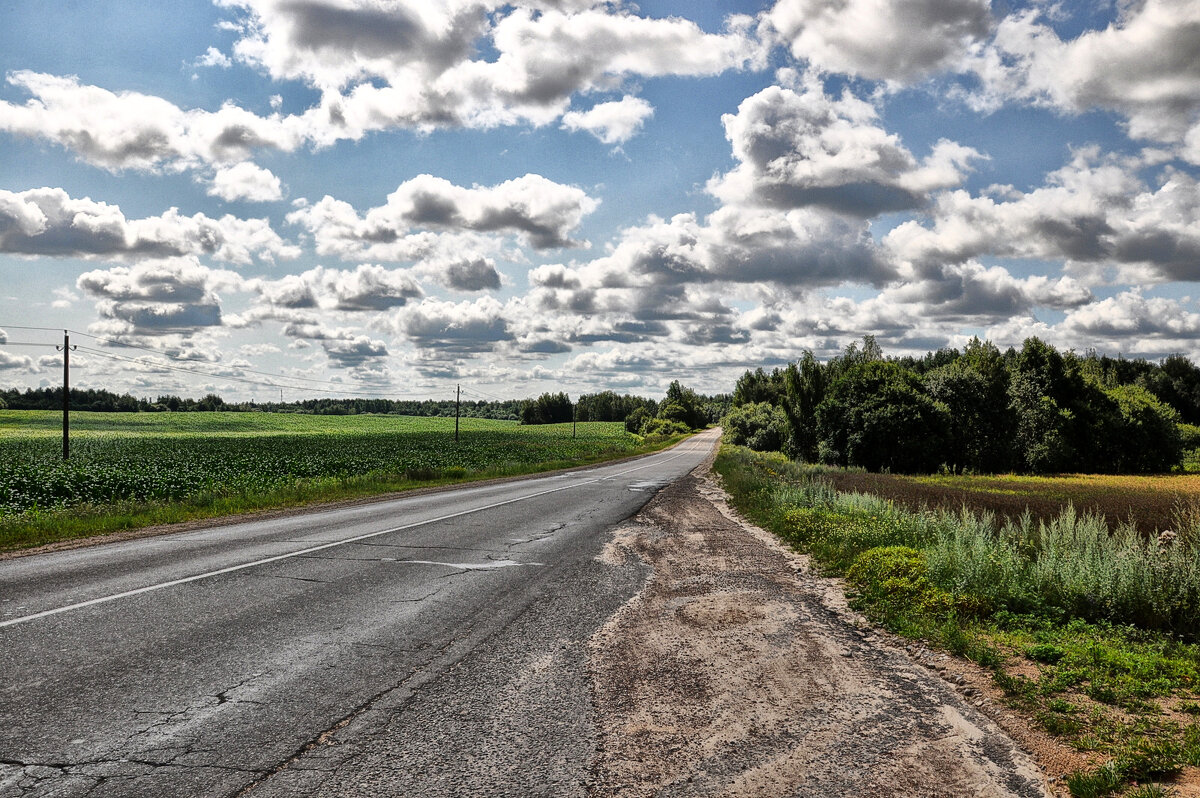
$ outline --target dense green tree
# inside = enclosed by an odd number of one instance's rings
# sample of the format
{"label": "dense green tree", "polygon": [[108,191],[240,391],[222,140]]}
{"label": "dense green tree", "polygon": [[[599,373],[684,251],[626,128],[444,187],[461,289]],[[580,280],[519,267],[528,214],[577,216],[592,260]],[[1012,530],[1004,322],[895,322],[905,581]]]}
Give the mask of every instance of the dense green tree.
{"label": "dense green tree", "polygon": [[859,466],[876,471],[885,469],[898,472],[927,472],[938,468],[945,449],[948,420],[946,407],[926,396],[916,375],[894,363],[871,361],[858,363],[848,368],[830,387],[816,414],[822,460],[844,466]]}
{"label": "dense green tree", "polygon": [[783,406],[788,425],[787,447],[789,455],[811,463],[818,462],[818,442],[816,410],[825,397],[825,373],[811,351],[806,350],[797,362],[788,365],[783,374],[785,392]]}
{"label": "dense green tree", "polygon": [[1118,445],[1114,447],[1115,456],[1109,470],[1119,473],[1147,473],[1167,471],[1181,460],[1183,446],[1178,413],[1147,390],[1137,385],[1123,385],[1107,390],[1106,394],[1119,409],[1119,427],[1112,431],[1112,438]]}
{"label": "dense green tree", "polygon": [[733,394],[732,403],[734,407],[763,402],[778,406],[784,394],[784,375],[780,369],[775,369],[769,374],[760,367],[752,371],[746,371],[737,381]]}
{"label": "dense green tree", "polygon": [[992,472],[1005,470],[1010,466],[1012,451],[1011,436],[1013,421],[1005,386],[992,383],[964,358],[950,364],[937,367],[925,373],[922,379],[923,388],[930,398],[944,405],[948,412],[946,447],[942,462],[957,471]]}
{"label": "dense green tree", "polygon": [[664,402],[658,413],[659,417],[665,418],[682,424],[691,429],[701,429],[707,426],[708,418],[704,411],[703,401],[695,391],[682,385],[679,381],[675,380],[669,385]]}
{"label": "dense green tree", "polygon": [[645,426],[653,417],[645,407],[637,407],[625,420],[625,427],[628,432],[635,434],[640,434]]}
{"label": "dense green tree", "polygon": [[561,393],[544,393],[536,399],[525,403],[521,412],[521,424],[539,424],[568,423],[572,421],[573,407],[567,394]]}

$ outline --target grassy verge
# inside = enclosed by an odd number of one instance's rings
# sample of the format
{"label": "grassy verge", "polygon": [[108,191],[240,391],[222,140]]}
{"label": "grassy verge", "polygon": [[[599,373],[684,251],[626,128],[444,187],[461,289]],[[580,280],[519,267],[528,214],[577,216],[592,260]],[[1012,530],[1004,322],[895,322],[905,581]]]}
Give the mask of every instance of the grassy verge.
{"label": "grassy verge", "polygon": [[49,510],[33,509],[16,515],[0,516],[0,552],[17,550],[57,542],[79,539],[150,526],[230,516],[253,512],[349,500],[400,491],[497,478],[525,475],[598,463],[656,452],[675,444],[687,437],[679,435],[664,439],[647,439],[637,446],[604,449],[568,459],[555,459],[536,462],[508,462],[477,468],[456,467],[412,469],[398,473],[376,470],[360,474],[299,479],[261,489],[214,488],[170,501],[122,501],[100,504],[83,504]]}
{"label": "grassy verge", "polygon": [[1187,766],[1200,766],[1200,530],[1196,516],[1179,515],[1172,532],[1149,538],[1129,524],[1111,530],[1103,517],[1077,514],[1069,505],[1055,518],[1039,522],[1030,517],[1002,520],[983,512],[907,509],[873,495],[838,492],[814,469],[744,449],[723,446],[715,466],[739,511],[810,555],[825,572],[846,577],[854,607],[892,631],[965,656],[988,669],[1009,703],[1066,745],[1106,757],[1103,767],[1071,774],[1067,783],[1073,796],[1162,795],[1161,786]]}

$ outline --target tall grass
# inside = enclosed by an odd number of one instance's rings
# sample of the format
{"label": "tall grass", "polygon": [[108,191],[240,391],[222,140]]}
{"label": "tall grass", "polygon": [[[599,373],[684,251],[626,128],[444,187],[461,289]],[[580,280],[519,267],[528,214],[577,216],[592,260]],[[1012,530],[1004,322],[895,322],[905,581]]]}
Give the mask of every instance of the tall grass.
{"label": "tall grass", "polygon": [[1131,524],[1120,524],[1112,532],[1103,516],[1077,513],[1069,503],[1056,518],[1037,522],[1029,515],[1000,522],[991,513],[937,509],[913,512],[871,494],[839,493],[821,479],[819,471],[726,446],[717,467],[747,511],[779,534],[809,550],[827,569],[845,574],[863,553],[877,547],[906,546],[921,552],[932,585],[970,600],[964,604],[984,616],[1001,610],[1134,625],[1146,629],[1167,631],[1193,638],[1200,636],[1200,514],[1193,508],[1179,513],[1177,528],[1154,537],[1144,536]]}

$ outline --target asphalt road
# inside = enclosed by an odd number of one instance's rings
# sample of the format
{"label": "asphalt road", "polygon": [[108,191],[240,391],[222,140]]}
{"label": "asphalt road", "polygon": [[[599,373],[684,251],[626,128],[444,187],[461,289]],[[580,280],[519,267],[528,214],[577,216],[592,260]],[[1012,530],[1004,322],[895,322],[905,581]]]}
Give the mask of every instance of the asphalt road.
{"label": "asphalt road", "polygon": [[596,560],[611,528],[640,509],[656,491],[701,463],[717,440],[708,432],[668,451],[641,459],[584,470],[81,549],[0,561],[0,796],[169,796],[450,795],[583,795],[596,743],[585,642],[644,583],[643,565],[605,566]]}

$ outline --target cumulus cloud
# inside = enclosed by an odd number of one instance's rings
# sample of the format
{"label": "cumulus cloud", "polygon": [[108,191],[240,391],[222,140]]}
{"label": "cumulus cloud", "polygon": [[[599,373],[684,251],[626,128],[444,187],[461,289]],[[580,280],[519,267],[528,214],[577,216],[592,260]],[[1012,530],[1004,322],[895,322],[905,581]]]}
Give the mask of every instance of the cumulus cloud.
{"label": "cumulus cloud", "polygon": [[1159,297],[1144,297],[1140,291],[1130,290],[1078,309],[1067,315],[1061,326],[1070,333],[1109,340],[1138,339],[1200,340],[1200,314],[1186,310],[1178,300]]}
{"label": "cumulus cloud", "polygon": [[[614,88],[631,76],[709,75],[759,62],[765,56],[748,17],[732,17],[722,33],[706,33],[693,22],[678,18],[649,20],[615,4],[575,2],[500,3],[477,0],[448,0],[438,3],[311,0],[222,0],[224,5],[245,11],[245,34],[235,46],[235,56],[279,79],[303,81],[323,91],[332,117],[349,130],[377,129],[382,126],[498,125],[525,122],[544,124],[564,113],[573,94]],[[489,61],[474,57],[483,44],[495,54]]]}
{"label": "cumulus cloud", "polygon": [[406,270],[390,270],[378,265],[362,264],[352,270],[329,269],[319,266],[301,273],[274,280],[256,279],[247,282],[247,287],[256,292],[267,306],[291,310],[320,309],[347,312],[383,311],[402,306],[412,299],[421,297],[423,292],[414,277]]}
{"label": "cumulus cloud", "polygon": [[472,292],[499,289],[501,284],[500,276],[492,259],[484,257],[462,257],[440,262],[427,259],[420,269],[442,285],[453,290]]}
{"label": "cumulus cloud", "polygon": [[626,142],[639,132],[649,117],[653,115],[654,109],[650,103],[642,98],[627,95],[620,100],[598,104],[586,111],[569,111],[562,116],[562,127],[567,130],[588,132],[605,144],[616,145]]}
{"label": "cumulus cloud", "polygon": [[81,84],[76,76],[63,77],[27,71],[9,73],[8,82],[32,95],[24,105],[0,101],[0,131],[51,140],[69,149],[87,163],[111,170],[180,171],[206,164],[233,164],[247,159],[256,149],[267,148],[292,151],[308,139],[305,121],[299,117],[261,116],[228,103],[216,111],[184,110],[162,98],[135,92],[113,92],[99,87]]}
{"label": "cumulus cloud", "polygon": [[250,162],[242,162],[232,166],[217,168],[207,193],[227,201],[271,202],[282,199],[283,193],[280,179],[271,172]]}
{"label": "cumulus cloud", "polygon": [[1057,310],[1071,310],[1091,303],[1096,298],[1088,288],[1069,276],[1054,278],[1043,275],[1017,278],[1000,266],[986,267],[974,261],[961,264],[948,265],[922,279],[899,283],[884,290],[876,300],[882,304],[906,305],[915,309],[924,317],[977,324],[988,323],[1014,315],[1027,313],[1037,306]]}
{"label": "cumulus cloud", "polygon": [[722,118],[738,167],[709,182],[709,191],[726,203],[756,203],[788,208],[815,206],[868,218],[883,212],[916,208],[926,203],[929,192],[961,184],[971,160],[982,157],[976,150],[942,139],[924,161],[920,163],[895,135],[878,126],[875,108],[847,92],[837,99],[826,95],[819,81],[809,74],[797,89],[772,86],[742,101],[736,113]]}
{"label": "cumulus cloud", "polygon": [[1110,265],[1124,270],[1126,276],[1148,281],[1193,280],[1200,278],[1200,184],[1191,176],[1169,168],[1162,172],[1156,189],[1147,185],[1137,175],[1141,162],[1102,155],[1096,147],[1079,149],[1069,164],[1049,175],[1045,186],[1024,193],[1002,186],[978,197],[961,190],[938,195],[929,227],[914,219],[898,226],[886,235],[885,244],[898,258],[913,265],[919,271],[986,255],[1067,261],[1070,269],[1099,279]]}
{"label": "cumulus cloud", "polygon": [[517,234],[539,250],[580,245],[569,234],[599,204],[581,189],[554,182],[532,173],[491,187],[462,187],[425,173],[401,184],[383,206],[372,208],[360,215],[351,205],[328,196],[310,206],[302,207],[287,216],[289,222],[303,226],[312,234],[319,254],[333,254],[347,259],[362,258],[413,260],[436,254],[436,238],[428,232]]}
{"label": "cumulus cloud", "polygon": [[200,329],[222,326],[221,300],[216,291],[223,287],[237,288],[242,284],[241,278],[234,273],[210,269],[191,259],[182,258],[86,272],[77,279],[76,288],[97,299],[97,311],[105,334],[126,334],[138,336],[189,335]]}
{"label": "cumulus cloud", "polygon": [[486,297],[470,302],[448,302],[429,298],[401,310],[395,320],[396,329],[421,349],[438,351],[450,356],[466,356],[492,351],[500,342],[509,341],[514,337],[504,313],[504,306],[495,299]]}
{"label": "cumulus cloud", "polygon": [[337,366],[352,369],[360,369],[371,365],[388,356],[388,350],[384,341],[375,340],[363,335],[359,335],[349,338],[327,340],[323,342],[323,348],[327,355]]}
{"label": "cumulus cloud", "polygon": [[[1126,116],[1131,137],[1178,143],[1197,135],[1200,95],[1200,3],[1168,0],[1146,0],[1142,2],[1120,4],[1121,15],[1104,29],[1086,31],[1073,39],[1063,40],[1048,23],[1049,7],[1037,7],[1005,17],[998,25],[993,41],[973,58],[972,67],[982,80],[983,90],[974,100],[984,108],[1015,99],[1039,103],[1074,112],[1106,107]],[[1200,164],[1200,152],[1187,148],[1184,154]]]}
{"label": "cumulus cloud", "polygon": [[[476,0],[447,0],[437,3],[402,0],[223,0],[222,5],[242,11],[245,18],[226,27],[239,33],[233,56],[279,80],[301,80],[321,91],[320,101],[299,115],[257,114],[228,102],[216,110],[184,109],[161,97],[82,84],[78,78],[23,70],[8,74],[8,83],[30,95],[24,104],[0,100],[0,131],[56,142],[90,164],[113,171],[130,169],[154,172],[194,170],[219,178],[212,191],[218,196],[257,199],[277,197],[268,177],[241,165],[261,149],[292,152],[301,147],[323,147],[380,130],[551,123],[568,113],[574,95],[620,90],[629,80],[648,77],[708,75],[765,63],[766,49],[754,33],[752,17],[730,16],[724,31],[709,34],[687,19],[645,19],[620,4],[540,1],[517,5]],[[636,131],[650,111],[644,101],[628,98],[571,116],[571,123],[607,142],[624,141]],[[195,64],[222,68],[230,58],[212,47]]]}
{"label": "cumulus cloud", "polygon": [[0,371],[21,369],[32,371],[36,369],[35,363],[30,357],[16,354],[0,348]]}
{"label": "cumulus cloud", "polygon": [[767,20],[794,56],[825,72],[833,72],[898,83],[911,83],[958,62],[972,44],[987,36],[991,23],[988,0],[779,0],[767,15]]}
{"label": "cumulus cloud", "polygon": [[215,47],[210,46],[203,55],[199,57],[193,62],[196,67],[205,67],[228,68],[232,66],[232,61],[228,56]]}
{"label": "cumulus cloud", "polygon": [[230,215],[215,220],[201,213],[186,217],[173,208],[159,216],[131,220],[126,218],[118,206],[83,198],[72,198],[61,188],[41,188],[18,192],[0,191],[0,252],[19,255],[133,260],[188,255],[207,255],[222,261],[239,264],[295,257],[300,253],[297,248],[284,242],[265,219],[240,219]]}

